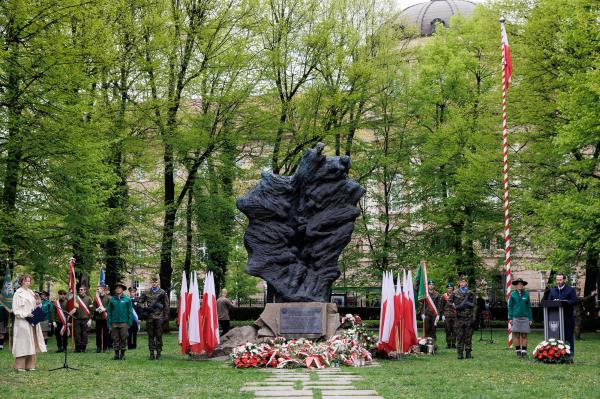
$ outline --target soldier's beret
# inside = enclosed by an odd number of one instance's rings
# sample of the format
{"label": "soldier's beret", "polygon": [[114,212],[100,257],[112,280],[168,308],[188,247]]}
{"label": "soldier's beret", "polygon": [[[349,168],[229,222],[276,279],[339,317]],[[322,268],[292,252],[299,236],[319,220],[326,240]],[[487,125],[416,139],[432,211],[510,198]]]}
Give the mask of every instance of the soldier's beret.
{"label": "soldier's beret", "polygon": [[433,280],[429,280],[428,283],[429,284],[435,284]]}
{"label": "soldier's beret", "polygon": [[446,286],[446,288],[454,288],[453,284],[452,283],[448,283]]}

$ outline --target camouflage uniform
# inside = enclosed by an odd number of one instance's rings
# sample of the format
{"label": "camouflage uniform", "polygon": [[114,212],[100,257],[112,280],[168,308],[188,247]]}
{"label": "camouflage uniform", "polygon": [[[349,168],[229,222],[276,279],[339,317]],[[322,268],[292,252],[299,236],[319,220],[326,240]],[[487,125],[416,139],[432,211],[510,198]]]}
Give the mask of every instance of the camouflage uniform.
{"label": "camouflage uniform", "polygon": [[[433,338],[435,343],[437,337],[436,332],[436,316],[429,306],[426,305],[426,301],[422,301],[420,305],[419,314],[425,314],[425,321],[424,319],[425,326],[425,336]],[[436,308],[439,312],[440,306],[440,296],[435,290],[430,290],[429,294]]]}
{"label": "camouflage uniform", "polygon": [[440,313],[444,316],[445,320],[444,322],[446,335],[446,340],[447,348],[456,348],[456,333],[455,329],[457,313],[456,310],[449,301],[449,295],[446,292],[441,298],[441,306]]}
{"label": "camouflage uniform", "polygon": [[154,353],[156,350],[156,358],[160,358],[160,354],[163,345],[162,340],[162,326],[164,321],[168,320],[169,316],[169,309],[168,294],[162,289],[158,288],[155,292],[151,289],[144,293],[139,300],[139,304],[144,304],[146,317],[146,327],[148,335],[148,341],[151,359],[154,359]]}
{"label": "camouflage uniform", "polygon": [[471,358],[472,344],[473,326],[475,314],[475,294],[468,289],[464,294],[459,287],[449,298],[449,302],[454,305],[457,315],[455,330],[456,332],[458,358],[463,359],[463,353],[466,353],[466,358]]}

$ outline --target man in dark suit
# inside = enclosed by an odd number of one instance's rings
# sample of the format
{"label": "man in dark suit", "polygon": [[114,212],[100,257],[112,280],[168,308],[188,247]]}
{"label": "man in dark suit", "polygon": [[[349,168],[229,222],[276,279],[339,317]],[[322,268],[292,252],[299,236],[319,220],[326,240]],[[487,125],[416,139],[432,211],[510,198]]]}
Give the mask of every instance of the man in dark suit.
{"label": "man in dark suit", "polygon": [[548,298],[550,300],[561,301],[563,305],[564,325],[564,339],[569,342],[571,349],[571,356],[574,356],[574,328],[575,326],[574,313],[573,309],[577,302],[577,297],[575,289],[573,287],[566,285],[566,276],[563,272],[556,275],[556,280],[557,286],[551,289]]}

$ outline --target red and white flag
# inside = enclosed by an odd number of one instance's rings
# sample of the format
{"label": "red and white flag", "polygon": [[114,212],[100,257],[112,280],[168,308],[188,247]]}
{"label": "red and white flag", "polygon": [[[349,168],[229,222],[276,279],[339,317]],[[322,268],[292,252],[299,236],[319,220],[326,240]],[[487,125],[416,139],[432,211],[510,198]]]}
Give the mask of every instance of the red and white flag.
{"label": "red and white flag", "polygon": [[61,324],[62,324],[62,327],[60,331],[60,335],[65,335],[68,330],[68,327],[65,315],[62,309],[58,300],[54,300],[53,302],[55,307],[55,309]]}
{"label": "red and white flag", "polygon": [[100,296],[98,292],[97,291],[95,298],[96,309],[102,309],[102,317],[105,321],[108,318],[106,310],[102,304]]}
{"label": "red and white flag", "polygon": [[69,282],[68,293],[67,308],[67,312],[71,312],[75,307],[75,299],[77,295],[76,288],[76,280],[74,267],[75,265],[75,258],[71,257],[69,261]]}
{"label": "red and white flag", "polygon": [[188,331],[188,320],[189,312],[187,311],[188,295],[187,280],[185,270],[182,273],[182,280],[180,292],[180,296],[178,314],[178,324],[179,328],[178,335],[178,341],[181,346],[182,353],[186,354],[189,348]]}
{"label": "red and white flag", "polygon": [[425,298],[426,303],[430,310],[435,314],[436,318],[440,316],[439,315],[436,305],[430,295],[428,287],[429,282],[427,272],[426,262],[423,260],[421,261],[422,271],[422,281],[419,283],[424,286]]}
{"label": "red and white flag", "polygon": [[378,344],[379,349],[388,352],[388,353],[395,350],[393,343],[394,339],[392,336],[395,319],[395,311],[394,296],[395,294],[393,278],[391,272],[384,272],[382,279],[382,293],[381,304],[380,327],[379,343]]}
{"label": "red and white flag", "polygon": [[217,310],[215,289],[213,273],[209,271],[206,276],[204,287],[202,307],[200,312],[201,317],[202,350],[210,355],[220,342]]}
{"label": "red and white flag", "polygon": [[197,274],[194,270],[190,279],[190,288],[191,300],[189,314],[188,329],[189,333],[188,335],[190,347],[190,352],[198,354],[201,353],[201,337],[200,314],[200,304],[197,278]]}
{"label": "red and white flag", "polygon": [[510,82],[512,73],[512,60],[506,31],[504,22],[501,22],[501,31],[502,53],[502,64],[503,70],[506,75],[506,86],[508,89],[508,83]]}
{"label": "red and white flag", "polygon": [[404,287],[405,287],[405,295],[407,295],[408,302],[407,311],[408,312],[407,319],[408,317],[407,324],[411,324],[412,320],[412,328],[408,327],[411,334],[411,338],[410,342],[413,342],[413,345],[417,344],[418,338],[418,331],[416,318],[415,297],[414,292],[412,272],[408,270]]}

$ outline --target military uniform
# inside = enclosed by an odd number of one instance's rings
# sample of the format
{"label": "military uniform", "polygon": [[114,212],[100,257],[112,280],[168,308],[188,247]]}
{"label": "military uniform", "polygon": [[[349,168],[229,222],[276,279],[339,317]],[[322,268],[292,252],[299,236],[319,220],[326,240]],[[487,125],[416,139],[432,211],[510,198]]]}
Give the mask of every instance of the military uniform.
{"label": "military uniform", "polygon": [[[139,301],[140,304],[144,304],[144,311],[146,318],[146,328],[148,335],[148,340],[150,355],[150,359],[159,359],[163,347],[162,336],[162,325],[165,320],[168,320],[169,314],[169,305],[167,293],[162,288],[157,288],[156,290],[150,289],[142,295]],[[156,357],[154,354],[156,351]]]}
{"label": "military uniform", "polygon": [[93,318],[95,322],[96,348],[96,352],[98,353],[112,347],[112,341],[110,335],[109,328],[107,322],[107,315],[106,310],[109,302],[111,298],[108,294],[103,294],[105,295],[99,296],[101,305],[105,309],[102,311],[100,307],[97,303],[95,298],[94,301],[94,309]]}
{"label": "military uniform", "polygon": [[131,299],[123,293],[120,295],[116,295],[111,298],[107,306],[108,324],[110,326],[112,335],[115,353],[114,360],[123,360],[127,342],[128,329],[133,323],[133,309]]}
{"label": "military uniform", "polygon": [[444,318],[444,322],[446,337],[446,342],[447,348],[456,348],[456,333],[455,329],[457,314],[456,310],[453,306],[449,301],[449,297],[448,293],[444,293],[441,298],[441,302],[440,311]]}
{"label": "military uniform", "polygon": [[472,344],[473,326],[475,314],[475,294],[466,287],[465,293],[459,288],[451,294],[448,300],[450,304],[453,304],[457,315],[455,328],[456,334],[458,359],[462,359],[465,353],[467,358],[471,358]]}
{"label": "military uniform", "polygon": [[[427,305],[424,300],[420,305],[419,314],[425,315],[424,324],[425,322],[425,336],[433,338],[435,343],[437,337],[436,332],[437,326],[436,328],[437,319],[439,318]],[[439,312],[440,306],[440,296],[435,290],[430,290],[429,294],[436,308]]]}
{"label": "military uniform", "polygon": [[74,323],[74,334],[76,349],[75,347],[75,352],[85,352],[88,342],[88,333],[89,323],[91,319],[91,315],[93,311],[93,300],[87,295],[83,296],[85,297],[80,297],[90,312],[90,316],[83,310],[81,306],[78,307],[73,315]]}
{"label": "military uniform", "polygon": [[[62,352],[66,350],[68,343],[68,334],[61,335],[60,331],[62,330],[63,326],[60,318],[57,313],[58,313],[58,309],[54,308],[53,320],[56,324],[55,332],[57,344],[57,352]],[[65,317],[65,321],[68,323],[67,303],[67,299],[61,300],[59,298],[58,302],[61,310],[62,310]]]}

